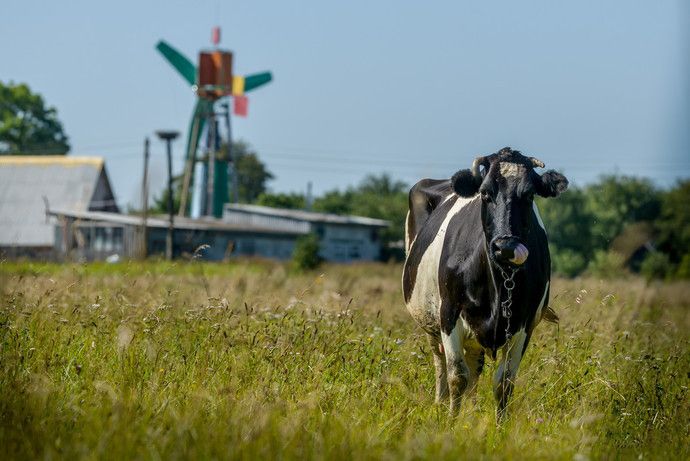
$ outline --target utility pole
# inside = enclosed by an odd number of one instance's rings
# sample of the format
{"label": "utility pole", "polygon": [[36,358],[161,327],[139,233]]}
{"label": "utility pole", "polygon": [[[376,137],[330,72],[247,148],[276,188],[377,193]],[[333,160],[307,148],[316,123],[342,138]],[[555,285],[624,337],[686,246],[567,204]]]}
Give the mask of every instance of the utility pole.
{"label": "utility pole", "polygon": [[155,133],[160,139],[166,142],[167,148],[167,159],[168,181],[168,209],[169,221],[166,242],[166,260],[172,260],[173,254],[173,234],[174,230],[172,178],[171,142],[179,136],[179,132],[175,131],[170,131],[160,130]]}
{"label": "utility pole", "polygon": [[149,138],[146,136],[144,146],[144,166],[142,184],[142,207],[143,213],[142,222],[141,237],[142,239],[140,247],[141,254],[140,258],[145,259],[148,253],[147,246],[147,242],[148,234],[147,230],[148,208],[148,167],[150,152],[150,145]]}

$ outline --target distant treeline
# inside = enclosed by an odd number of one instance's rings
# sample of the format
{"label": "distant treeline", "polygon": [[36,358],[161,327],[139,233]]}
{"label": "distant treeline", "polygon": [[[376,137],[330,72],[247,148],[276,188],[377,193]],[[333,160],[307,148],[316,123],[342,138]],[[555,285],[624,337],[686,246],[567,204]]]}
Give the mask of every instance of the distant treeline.
{"label": "distant treeline", "polygon": [[657,188],[648,179],[610,175],[601,177],[598,181],[583,188],[572,188],[556,200],[539,200],[538,205],[547,230],[551,247],[554,271],[567,276],[575,276],[587,272],[603,277],[617,273],[623,268],[642,274],[648,278],[690,278],[690,209],[688,205],[690,198],[690,180],[679,181],[673,188],[665,190]]}
{"label": "distant treeline", "polygon": [[[586,273],[602,277],[619,275],[624,270],[642,274],[648,278],[690,278],[690,180],[679,181],[672,189],[660,189],[647,179],[626,176],[608,175],[583,188],[572,187],[557,199],[538,199],[537,203],[549,237],[553,270],[560,275],[570,277]],[[393,224],[381,236],[388,249],[386,258],[400,257],[400,243],[404,238],[404,221],[407,210],[408,185],[384,174],[367,176],[358,186],[340,190],[334,190],[314,199],[311,209],[315,211],[366,216],[388,220]],[[263,192],[254,202],[262,205],[289,208],[306,208],[305,195]]]}
{"label": "distant treeline", "polygon": [[[596,182],[581,188],[572,186],[557,199],[536,199],[549,238],[553,270],[560,275],[570,277],[587,274],[603,277],[620,275],[622,271],[638,272],[648,278],[690,278],[690,179],[682,180],[669,189],[657,188],[649,179],[617,175],[604,175]],[[404,222],[408,207],[409,185],[386,174],[366,176],[358,185],[329,191],[307,203],[306,197],[300,193],[272,193],[267,191],[267,183],[275,177],[246,142],[239,141],[232,144],[239,179],[239,202],[284,208],[303,209],[330,213],[358,215],[388,220],[392,225],[380,235],[384,244],[384,260],[403,258]],[[167,191],[155,198],[153,210],[163,213],[167,211]],[[177,180],[174,192],[174,207],[176,213],[181,191],[181,181]]]}

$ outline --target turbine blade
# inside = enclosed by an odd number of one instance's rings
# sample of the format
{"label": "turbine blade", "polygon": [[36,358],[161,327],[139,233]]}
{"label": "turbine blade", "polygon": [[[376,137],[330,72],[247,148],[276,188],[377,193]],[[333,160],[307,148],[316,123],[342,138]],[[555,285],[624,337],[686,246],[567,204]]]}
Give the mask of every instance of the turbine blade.
{"label": "turbine blade", "polygon": [[169,45],[164,41],[160,40],[156,46],[156,48],[164,57],[179,73],[189,85],[193,85],[196,83],[197,75],[197,70],[195,65],[187,58],[178,51]]}
{"label": "turbine blade", "polygon": [[272,81],[272,72],[262,72],[246,76],[245,79],[244,91],[248,92]]}

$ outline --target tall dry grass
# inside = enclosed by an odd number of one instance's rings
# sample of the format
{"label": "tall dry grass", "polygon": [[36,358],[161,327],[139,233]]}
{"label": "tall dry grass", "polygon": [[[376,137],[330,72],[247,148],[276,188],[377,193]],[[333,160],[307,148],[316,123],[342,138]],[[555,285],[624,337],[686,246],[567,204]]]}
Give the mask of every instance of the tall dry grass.
{"label": "tall dry grass", "polygon": [[489,360],[475,400],[467,400],[458,420],[448,420],[446,409],[433,406],[433,366],[424,334],[415,326],[404,309],[399,290],[400,266],[380,264],[324,267],[320,273],[293,275],[281,264],[248,261],[224,265],[137,263],[111,265],[62,266],[1,263],[0,267],[0,447],[6,459],[64,458],[145,459],[216,458],[411,459],[426,458],[513,459],[690,459],[690,339],[690,287],[686,284],[646,284],[639,279],[554,281],[552,305],[561,316],[561,325],[540,324],[528,349],[510,408],[511,418],[497,427],[489,381],[495,365]]}

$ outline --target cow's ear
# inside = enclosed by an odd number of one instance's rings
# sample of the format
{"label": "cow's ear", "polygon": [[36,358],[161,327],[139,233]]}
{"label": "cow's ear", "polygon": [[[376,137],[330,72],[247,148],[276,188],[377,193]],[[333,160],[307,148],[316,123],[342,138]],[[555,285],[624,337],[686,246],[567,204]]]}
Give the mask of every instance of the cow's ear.
{"label": "cow's ear", "polygon": [[563,175],[553,170],[548,170],[540,176],[537,176],[537,180],[535,182],[535,186],[537,194],[543,197],[556,197],[568,189],[568,179]]}
{"label": "cow's ear", "polygon": [[469,169],[465,169],[459,171],[452,176],[451,180],[451,184],[455,192],[461,197],[471,197],[478,193],[481,182],[474,177]]}

